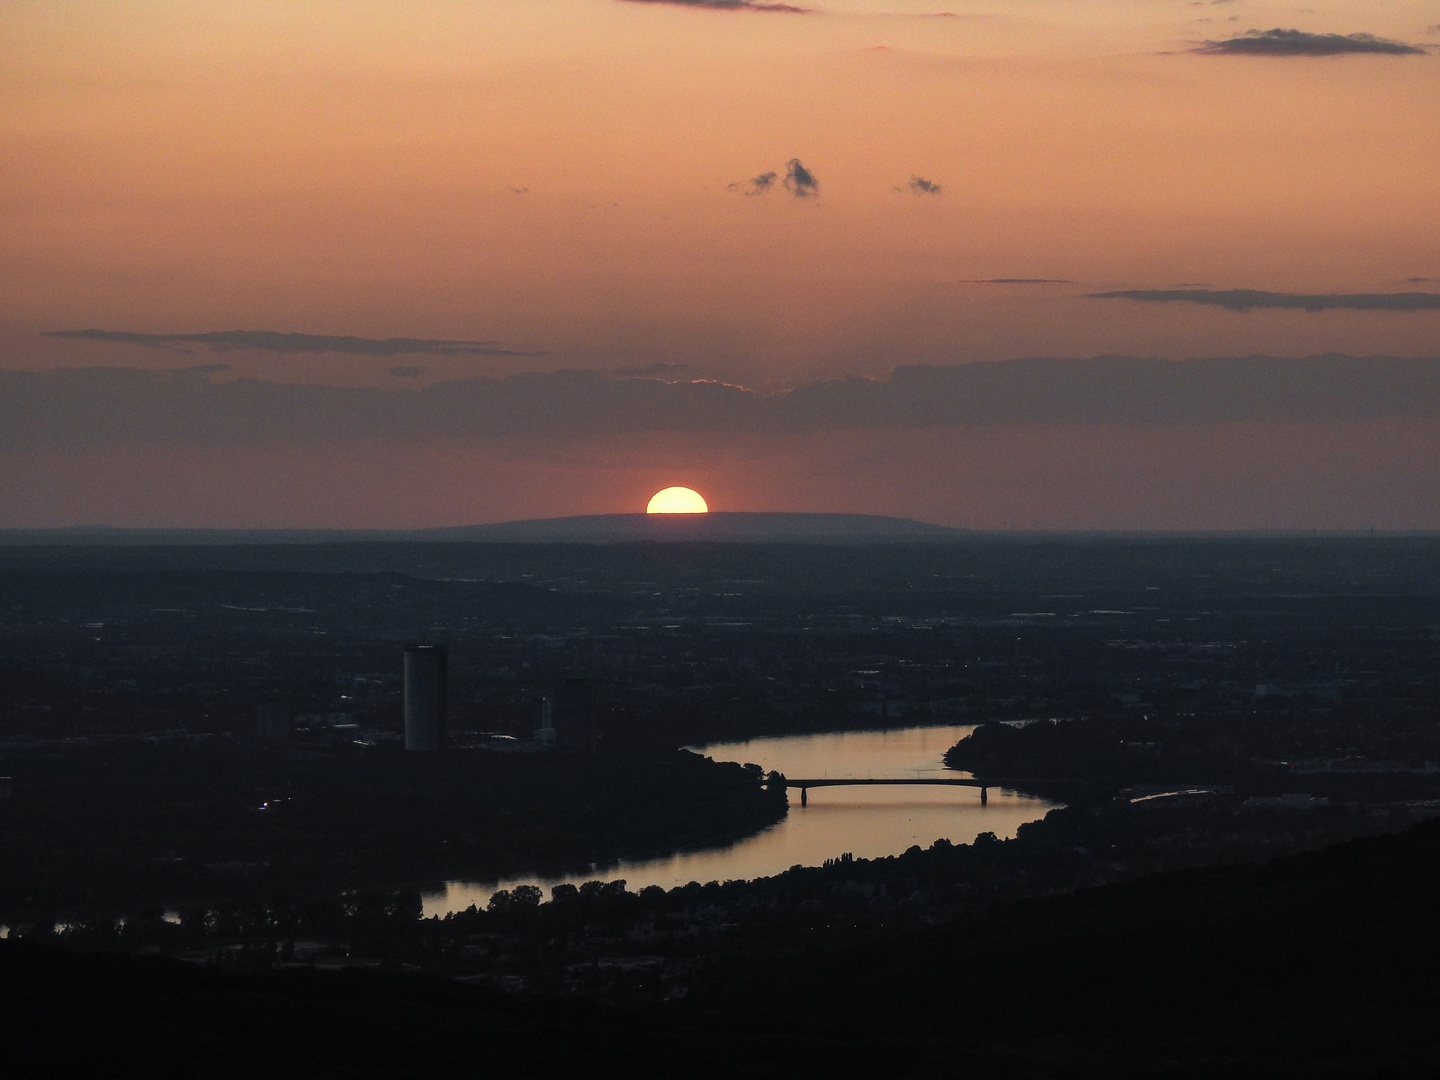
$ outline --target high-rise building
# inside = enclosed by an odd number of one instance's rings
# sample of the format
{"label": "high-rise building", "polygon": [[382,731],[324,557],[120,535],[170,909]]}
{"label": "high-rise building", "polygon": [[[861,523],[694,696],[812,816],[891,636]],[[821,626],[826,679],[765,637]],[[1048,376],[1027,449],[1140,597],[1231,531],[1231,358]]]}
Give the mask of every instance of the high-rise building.
{"label": "high-rise building", "polygon": [[448,703],[448,656],[446,647],[438,645],[407,645],[404,650],[404,702],[405,746],[407,751],[437,752],[444,748],[446,741],[446,723]]}
{"label": "high-rise building", "polygon": [[539,726],[534,733],[534,740],[545,748],[553,747],[555,742],[555,734],[553,701],[551,697],[547,696],[542,699],[540,706],[540,719]]}

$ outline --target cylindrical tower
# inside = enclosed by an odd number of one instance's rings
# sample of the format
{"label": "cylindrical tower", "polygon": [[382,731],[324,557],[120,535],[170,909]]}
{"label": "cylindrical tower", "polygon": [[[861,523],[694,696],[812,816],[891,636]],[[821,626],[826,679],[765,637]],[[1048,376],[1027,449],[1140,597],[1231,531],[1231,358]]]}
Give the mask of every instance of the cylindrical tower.
{"label": "cylindrical tower", "polygon": [[448,663],[446,647],[438,645],[407,645],[404,650],[404,701],[405,745],[407,751],[435,752],[443,749],[446,741]]}

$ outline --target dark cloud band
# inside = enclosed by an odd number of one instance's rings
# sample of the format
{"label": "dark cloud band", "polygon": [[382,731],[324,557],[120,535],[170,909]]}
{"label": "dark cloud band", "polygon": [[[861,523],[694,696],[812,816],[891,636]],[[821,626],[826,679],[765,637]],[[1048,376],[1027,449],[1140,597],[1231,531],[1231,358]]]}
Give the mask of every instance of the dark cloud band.
{"label": "dark cloud band", "polygon": [[214,352],[253,350],[281,353],[333,353],[385,357],[413,354],[493,356],[537,356],[543,353],[505,349],[494,342],[443,339],[371,338],[237,330],[189,334],[152,334],[94,329],[49,332],[46,336],[128,344],[173,351],[190,352],[185,346],[198,346]]}
{"label": "dark cloud band", "polygon": [[1126,299],[1144,302],[1187,302],[1221,307],[1235,312],[1248,312],[1259,309],[1292,309],[1316,312],[1331,310],[1350,310],[1408,312],[1440,310],[1440,293],[1416,292],[1357,294],[1298,294],[1239,289],[1229,290],[1174,289],[1170,290],[1126,290],[1089,294],[1090,298],[1109,299]]}
{"label": "dark cloud band", "polygon": [[1032,424],[1111,425],[1350,420],[1387,416],[1440,417],[1440,360],[1326,355],[1299,359],[1256,357],[1172,361],[1134,358],[1028,359],[994,363],[901,367],[882,379],[851,378],[810,383],[779,394],[708,380],[640,377],[595,371],[557,371],[465,380],[388,390],[217,378],[216,366],[164,371],[107,368],[0,372],[0,448],[136,443],[192,445],[538,437],[554,442],[645,431],[798,433],[843,430]]}
{"label": "dark cloud band", "polygon": [[1238,37],[1216,41],[1206,41],[1192,52],[1209,55],[1234,55],[1280,57],[1320,57],[1350,54],[1425,55],[1427,50],[1423,47],[1386,39],[1363,33],[1345,35],[1311,33],[1293,29],[1276,29],[1263,31],[1252,30]]}

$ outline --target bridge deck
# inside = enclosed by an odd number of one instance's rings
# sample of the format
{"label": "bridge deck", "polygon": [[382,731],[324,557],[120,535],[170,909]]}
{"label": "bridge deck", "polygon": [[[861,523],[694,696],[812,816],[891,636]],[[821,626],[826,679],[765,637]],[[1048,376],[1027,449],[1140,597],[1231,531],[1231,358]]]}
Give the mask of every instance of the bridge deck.
{"label": "bridge deck", "polygon": [[897,785],[920,785],[961,786],[985,788],[1032,784],[1061,783],[1072,782],[1053,779],[1013,779],[939,778],[843,778],[793,779],[787,777],[785,783],[788,788],[812,788],[836,786]]}

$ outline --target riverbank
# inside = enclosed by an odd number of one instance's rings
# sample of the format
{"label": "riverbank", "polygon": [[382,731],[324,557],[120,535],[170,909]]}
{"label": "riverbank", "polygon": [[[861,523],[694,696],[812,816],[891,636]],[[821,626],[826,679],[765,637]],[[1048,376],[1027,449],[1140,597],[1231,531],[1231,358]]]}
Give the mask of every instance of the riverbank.
{"label": "riverbank", "polygon": [[466,751],[431,757],[379,750],[338,749],[325,753],[295,753],[249,743],[208,741],[196,745],[125,743],[49,753],[7,755],[12,793],[0,818],[0,923],[111,916],[141,910],[268,901],[275,896],[328,896],[463,875],[503,875],[546,866],[577,866],[748,836],[785,816],[784,790],[768,790],[757,772],[681,751],[640,755],[503,755]]}

